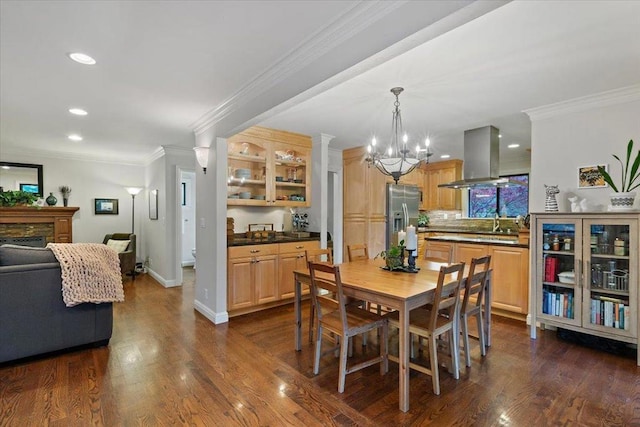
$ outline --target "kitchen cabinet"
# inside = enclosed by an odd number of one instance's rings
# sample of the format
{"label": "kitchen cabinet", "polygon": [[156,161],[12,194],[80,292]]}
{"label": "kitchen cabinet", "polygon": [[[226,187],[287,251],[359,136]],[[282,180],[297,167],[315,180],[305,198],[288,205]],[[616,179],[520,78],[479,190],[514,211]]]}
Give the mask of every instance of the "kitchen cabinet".
{"label": "kitchen cabinet", "polygon": [[[531,277],[532,313],[531,324],[531,338],[536,338],[536,323],[542,328],[549,325],[638,345],[638,268],[640,263],[639,246],[639,233],[640,213],[584,213],[580,214],[546,213],[532,215],[531,239],[533,267]],[[640,351],[637,356],[637,363],[640,367]]]}
{"label": "kitchen cabinet", "polygon": [[427,247],[431,241],[439,246],[444,244],[452,246],[454,262],[465,262],[466,266],[470,265],[472,258],[479,258],[487,255],[491,255],[492,281],[492,313],[524,320],[528,313],[529,305],[528,301],[529,283],[529,249],[525,247],[514,247],[506,245],[498,245],[478,243],[444,241],[440,240],[427,240]]}
{"label": "kitchen cabinet", "polygon": [[268,244],[266,245],[253,245],[228,248],[228,311],[243,309],[274,301],[279,298],[277,284],[277,268],[278,244]]}
{"label": "kitchen cabinet", "polygon": [[[279,243],[278,271],[279,299],[294,298],[294,283],[293,270],[302,269],[306,268],[306,263],[305,250],[320,249],[320,241],[307,241],[303,242]],[[304,292],[308,293],[308,287]]]}
{"label": "kitchen cabinet", "polygon": [[386,184],[394,181],[389,177],[382,174],[374,167],[369,167],[363,160],[367,154],[365,146],[343,151],[343,253],[347,254],[347,245],[367,243],[369,255],[374,256],[385,249],[386,241],[385,233],[386,227]]}
{"label": "kitchen cabinet", "polygon": [[254,126],[228,139],[228,153],[227,206],[275,206],[306,207],[310,206],[311,190],[311,138],[305,135]]}
{"label": "kitchen cabinet", "polygon": [[456,159],[446,161],[430,163],[423,165],[423,210],[461,210],[461,191],[447,188],[439,188],[438,185],[458,180],[462,178],[462,161]]}
{"label": "kitchen cabinet", "polygon": [[319,248],[319,240],[307,241],[262,244],[241,246],[233,246],[228,248],[228,287],[227,309],[230,316],[238,315],[256,311],[291,302],[294,295],[294,285],[293,270],[306,268],[305,251]]}

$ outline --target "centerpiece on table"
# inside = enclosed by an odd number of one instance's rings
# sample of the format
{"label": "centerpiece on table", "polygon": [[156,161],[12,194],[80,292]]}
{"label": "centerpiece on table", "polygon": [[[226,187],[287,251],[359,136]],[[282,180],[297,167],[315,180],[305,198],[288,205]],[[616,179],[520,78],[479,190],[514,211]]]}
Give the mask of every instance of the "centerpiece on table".
{"label": "centerpiece on table", "polygon": [[633,209],[636,194],[633,190],[640,186],[640,150],[636,151],[635,159],[632,161],[634,141],[630,140],[627,146],[626,160],[624,164],[618,156],[613,153],[613,157],[620,163],[622,169],[620,187],[615,184],[610,174],[602,166],[598,166],[598,170],[607,184],[613,189],[614,193],[610,193],[610,205],[609,209],[612,211],[628,211]]}
{"label": "centerpiece on table", "polygon": [[379,257],[385,260],[386,266],[391,271],[404,269],[404,240],[401,240],[398,245],[391,245],[388,250],[382,251],[376,255],[375,260]]}

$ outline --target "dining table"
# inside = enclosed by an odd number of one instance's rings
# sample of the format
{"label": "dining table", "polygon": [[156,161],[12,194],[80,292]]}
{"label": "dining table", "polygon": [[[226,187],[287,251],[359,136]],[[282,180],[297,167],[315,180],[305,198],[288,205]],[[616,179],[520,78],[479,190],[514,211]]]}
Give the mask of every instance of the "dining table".
{"label": "dining table", "polygon": [[[399,376],[399,409],[406,413],[409,409],[410,348],[409,317],[410,311],[433,301],[434,294],[439,274],[437,269],[421,268],[417,272],[391,271],[384,269],[384,260],[368,259],[339,264],[344,295],[399,311],[399,345],[398,354]],[[310,286],[310,274],[308,269],[294,270],[295,351],[300,351],[302,347],[302,320],[301,305],[303,294],[302,285]],[[491,343],[491,269],[485,282],[484,318],[485,341],[488,347]],[[469,266],[465,266],[465,277],[468,273]],[[453,375],[458,379],[458,372]],[[460,331],[457,324],[455,330]]]}

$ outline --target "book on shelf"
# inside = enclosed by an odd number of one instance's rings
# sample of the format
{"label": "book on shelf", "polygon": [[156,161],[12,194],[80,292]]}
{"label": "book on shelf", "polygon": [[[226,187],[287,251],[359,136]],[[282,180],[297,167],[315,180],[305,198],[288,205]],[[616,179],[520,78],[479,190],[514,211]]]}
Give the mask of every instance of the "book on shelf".
{"label": "book on shelf", "polygon": [[592,324],[619,329],[629,330],[630,312],[628,301],[622,299],[596,295],[591,297],[590,314],[590,320]]}
{"label": "book on shelf", "polygon": [[558,260],[556,257],[548,256],[545,259],[545,282],[557,282],[558,264]]}

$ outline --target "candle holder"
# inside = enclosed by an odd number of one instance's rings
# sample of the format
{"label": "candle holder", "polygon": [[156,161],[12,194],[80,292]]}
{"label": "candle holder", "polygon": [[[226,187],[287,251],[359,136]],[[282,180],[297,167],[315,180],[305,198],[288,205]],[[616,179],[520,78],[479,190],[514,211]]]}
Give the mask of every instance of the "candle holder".
{"label": "candle holder", "polygon": [[408,250],[408,259],[407,257],[408,266],[409,270],[416,270],[416,265],[415,261],[416,259],[414,255],[415,249],[410,249],[412,250]]}

